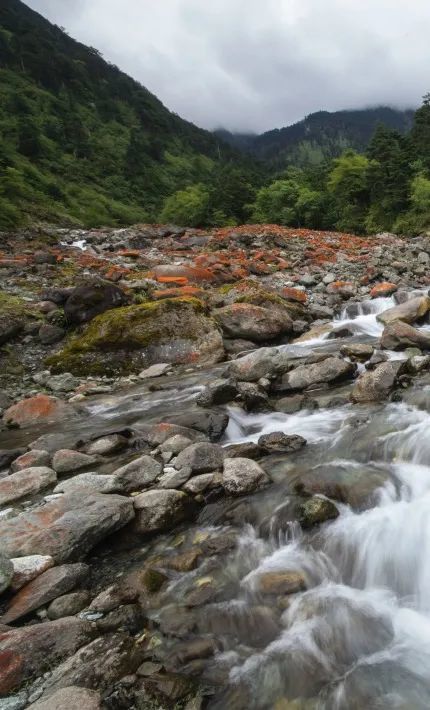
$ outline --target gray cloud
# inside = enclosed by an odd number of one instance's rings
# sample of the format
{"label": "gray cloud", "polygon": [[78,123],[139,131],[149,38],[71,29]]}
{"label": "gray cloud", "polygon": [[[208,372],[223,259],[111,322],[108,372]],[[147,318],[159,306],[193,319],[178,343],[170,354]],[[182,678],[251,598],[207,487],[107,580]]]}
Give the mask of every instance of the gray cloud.
{"label": "gray cloud", "polygon": [[99,49],[106,58],[137,79],[160,98],[171,110],[199,125],[210,129],[223,126],[232,130],[259,131],[291,124],[313,111],[363,107],[383,103],[402,107],[418,105],[422,95],[430,90],[428,30],[430,23],[430,2],[426,0],[318,0],[120,0],[27,0],[27,4],[59,25],[65,26],[70,35]]}

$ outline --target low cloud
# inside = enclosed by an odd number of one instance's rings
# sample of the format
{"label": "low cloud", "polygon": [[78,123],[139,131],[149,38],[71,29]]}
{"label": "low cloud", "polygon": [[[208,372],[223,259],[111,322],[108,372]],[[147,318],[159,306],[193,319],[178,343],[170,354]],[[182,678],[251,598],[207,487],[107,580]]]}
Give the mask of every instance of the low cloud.
{"label": "low cloud", "polygon": [[327,0],[157,0],[59,0],[27,0],[27,4],[54,22],[65,27],[71,36],[99,49],[105,56],[156,94],[171,110],[205,128],[225,127],[232,130],[258,132],[291,124],[313,111],[363,107],[380,104],[409,107],[418,105],[423,94],[430,90],[428,71],[428,28],[430,24],[430,3],[425,0]]}

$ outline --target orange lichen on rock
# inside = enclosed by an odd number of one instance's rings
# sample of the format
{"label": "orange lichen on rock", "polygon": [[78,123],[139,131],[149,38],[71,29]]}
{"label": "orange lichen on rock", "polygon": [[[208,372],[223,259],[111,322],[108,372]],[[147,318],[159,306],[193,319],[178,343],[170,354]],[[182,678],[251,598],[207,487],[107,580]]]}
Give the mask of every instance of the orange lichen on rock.
{"label": "orange lichen on rock", "polygon": [[57,416],[65,411],[67,405],[59,399],[43,394],[39,394],[35,396],[20,401],[6,410],[3,417],[3,421],[10,426],[19,426],[37,423],[44,420],[55,419]]}
{"label": "orange lichen on rock", "polygon": [[305,291],[297,288],[289,287],[285,287],[282,291],[281,295],[286,299],[289,300],[301,303],[307,303],[307,295]]}
{"label": "orange lichen on rock", "polygon": [[369,295],[373,298],[379,297],[388,296],[394,293],[399,288],[396,284],[389,282],[383,282],[376,285],[372,288]]}

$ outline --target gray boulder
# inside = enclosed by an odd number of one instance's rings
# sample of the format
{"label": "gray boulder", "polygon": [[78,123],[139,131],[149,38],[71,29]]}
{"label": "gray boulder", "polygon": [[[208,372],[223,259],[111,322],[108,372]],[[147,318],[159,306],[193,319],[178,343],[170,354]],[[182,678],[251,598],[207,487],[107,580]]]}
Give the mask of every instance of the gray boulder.
{"label": "gray boulder", "polygon": [[235,303],[216,310],[213,314],[223,333],[228,338],[241,338],[255,342],[262,342],[280,337],[293,331],[293,321],[286,311],[276,308],[270,309],[247,303]]}
{"label": "gray boulder", "polygon": [[162,472],[162,464],[155,459],[148,455],[143,455],[114,471],[113,476],[115,486],[120,490],[124,492],[130,492],[144,488],[152,484]]}
{"label": "gray boulder", "polygon": [[398,377],[405,368],[405,362],[401,361],[389,361],[376,366],[374,370],[367,371],[359,377],[355,384],[351,394],[351,400],[356,403],[374,402],[383,401],[386,399],[394,387]]}
{"label": "gray boulder", "polygon": [[408,347],[417,347],[424,350],[430,350],[430,333],[421,332],[412,326],[400,321],[395,321],[386,326],[382,334],[380,344],[382,349],[395,350],[402,350]]}
{"label": "gray boulder", "polygon": [[74,324],[80,324],[85,323],[91,320],[96,316],[110,309],[128,304],[128,299],[126,295],[122,290],[112,283],[103,281],[99,279],[95,279],[73,289],[66,301],[64,305],[64,312],[68,322]]}
{"label": "gray boulder", "polygon": [[153,490],[140,494],[134,498],[134,504],[136,515],[133,525],[134,531],[140,534],[151,534],[162,531],[169,530],[179,523],[191,517],[194,507],[192,499],[183,492],[171,489],[172,490]]}
{"label": "gray boulder", "polygon": [[378,313],[377,319],[384,324],[387,325],[396,321],[402,321],[406,323],[412,323],[424,317],[430,309],[430,299],[427,295],[409,299],[402,303],[379,314]]}
{"label": "gray boulder", "polygon": [[176,469],[190,468],[193,474],[199,474],[208,473],[216,470],[222,468],[225,455],[224,449],[220,445],[204,442],[192,444],[182,451],[177,457],[174,463]]}
{"label": "gray boulder", "polygon": [[314,385],[326,383],[329,384],[335,383],[352,378],[356,370],[356,365],[352,363],[337,357],[329,357],[321,361],[306,365],[301,365],[283,376],[278,389],[281,391],[289,391],[302,390]]}
{"label": "gray boulder", "polygon": [[270,478],[261,466],[253,460],[238,457],[225,459],[222,484],[226,492],[231,495],[242,495],[247,493],[251,493],[261,488],[270,483]]}
{"label": "gray boulder", "polygon": [[57,478],[55,471],[45,466],[33,467],[18,471],[4,478],[0,479],[0,506],[13,501],[18,500],[25,496],[35,494],[56,482]]}
{"label": "gray boulder", "polygon": [[123,496],[98,494],[84,489],[85,493],[78,491],[61,497],[48,503],[24,512],[9,520],[0,520],[0,537],[4,553],[12,558],[30,555],[51,555],[56,563],[79,559],[103,539],[128,523],[134,516],[133,501]]}

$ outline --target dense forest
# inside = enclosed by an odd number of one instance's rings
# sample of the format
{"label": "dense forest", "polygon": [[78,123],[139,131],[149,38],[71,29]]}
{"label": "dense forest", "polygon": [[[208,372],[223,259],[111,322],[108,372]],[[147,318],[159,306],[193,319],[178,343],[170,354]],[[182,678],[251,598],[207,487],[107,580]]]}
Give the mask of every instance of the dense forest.
{"label": "dense forest", "polygon": [[331,112],[321,111],[313,113],[295,124],[279,129],[270,130],[260,135],[234,134],[224,130],[217,130],[216,134],[231,145],[240,149],[269,164],[272,169],[285,168],[288,164],[300,167],[316,166],[340,156],[346,149],[353,149],[359,152],[365,152],[378,125],[382,124],[401,133],[407,133],[413,125],[414,110],[399,110],[388,107],[381,106],[372,108]]}
{"label": "dense forest", "polygon": [[394,231],[415,234],[430,227],[430,96],[415,113],[382,108],[366,111],[329,113],[319,112],[292,127],[266,133],[256,139],[252,151],[247,138],[209,133],[171,113],[153,94],[102,58],[97,50],[80,44],[18,0],[3,0],[0,9],[0,229],[14,228],[32,222],[51,222],[89,226],[124,224],[140,221],[161,221],[196,226],[232,225],[246,221],[278,223],[289,226],[363,232]]}

